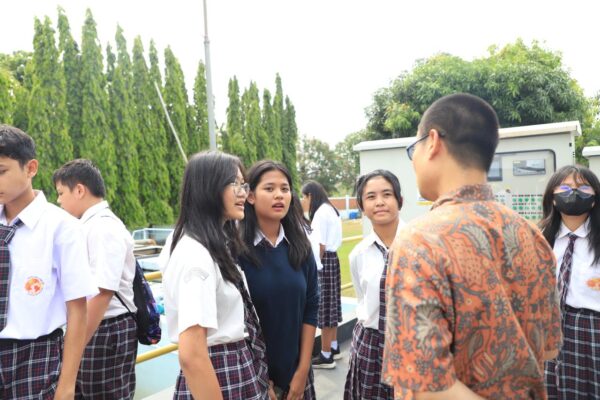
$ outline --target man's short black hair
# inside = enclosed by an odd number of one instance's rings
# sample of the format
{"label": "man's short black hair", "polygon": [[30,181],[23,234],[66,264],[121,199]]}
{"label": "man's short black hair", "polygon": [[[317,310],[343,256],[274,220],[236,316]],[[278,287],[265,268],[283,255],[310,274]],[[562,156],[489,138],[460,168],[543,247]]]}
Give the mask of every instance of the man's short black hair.
{"label": "man's short black hair", "polygon": [[93,196],[101,198],[105,198],[105,185],[100,171],[90,160],[84,159],[76,159],[65,164],[53,173],[53,179],[54,184],[59,184],[66,186],[71,190],[78,184],[82,184],[88,188]]}
{"label": "man's short black hair", "polygon": [[443,97],[434,102],[425,112],[419,125],[421,135],[427,134],[431,129],[435,129],[442,134],[450,154],[462,165],[488,171],[493,159],[499,139],[499,122],[495,111],[487,102],[476,96],[464,93],[459,93]]}
{"label": "man's short black hair", "polygon": [[35,143],[30,136],[18,128],[8,125],[0,124],[0,156],[4,156],[18,161],[22,168],[25,164],[36,157]]}

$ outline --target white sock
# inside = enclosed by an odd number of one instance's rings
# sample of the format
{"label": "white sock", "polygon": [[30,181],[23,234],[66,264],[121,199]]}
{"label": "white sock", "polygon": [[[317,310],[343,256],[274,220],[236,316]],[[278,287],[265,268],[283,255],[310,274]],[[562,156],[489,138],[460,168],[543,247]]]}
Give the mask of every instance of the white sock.
{"label": "white sock", "polygon": [[327,352],[321,351],[321,352],[324,357],[328,359],[330,358],[332,353],[331,352]]}
{"label": "white sock", "polygon": [[337,350],[338,350],[338,344],[337,340],[335,340],[331,342],[331,348]]}

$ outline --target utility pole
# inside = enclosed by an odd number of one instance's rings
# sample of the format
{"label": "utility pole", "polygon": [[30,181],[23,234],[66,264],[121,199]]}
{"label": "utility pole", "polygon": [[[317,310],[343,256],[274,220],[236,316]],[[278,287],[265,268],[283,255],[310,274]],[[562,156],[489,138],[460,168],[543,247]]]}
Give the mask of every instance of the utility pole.
{"label": "utility pole", "polygon": [[205,55],[206,86],[208,117],[208,124],[210,147],[211,150],[217,150],[216,141],[214,109],[214,99],[212,91],[211,65],[210,60],[210,43],[208,35],[207,8],[206,0],[203,0],[204,21],[205,33],[204,39]]}

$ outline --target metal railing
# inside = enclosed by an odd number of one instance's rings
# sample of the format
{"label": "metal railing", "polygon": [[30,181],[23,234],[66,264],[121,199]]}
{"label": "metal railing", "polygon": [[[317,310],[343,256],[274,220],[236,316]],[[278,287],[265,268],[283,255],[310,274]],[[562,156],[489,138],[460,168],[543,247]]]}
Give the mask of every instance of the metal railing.
{"label": "metal railing", "polygon": [[[166,345],[156,349],[150,350],[144,353],[137,356],[136,360],[136,364],[138,364],[159,357],[177,350],[179,345],[172,343]],[[143,275],[149,281],[154,281],[162,279],[162,274],[159,270],[155,272],[150,272]],[[362,239],[362,236],[353,236],[351,237],[343,238],[341,242],[348,242],[357,240]],[[342,291],[353,287],[353,282],[348,283],[340,286]]]}

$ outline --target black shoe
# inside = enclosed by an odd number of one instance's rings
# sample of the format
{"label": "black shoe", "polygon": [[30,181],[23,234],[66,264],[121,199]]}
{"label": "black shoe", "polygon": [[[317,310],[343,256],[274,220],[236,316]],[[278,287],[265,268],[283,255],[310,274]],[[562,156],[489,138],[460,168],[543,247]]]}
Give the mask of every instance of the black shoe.
{"label": "black shoe", "polygon": [[331,349],[332,356],[334,360],[338,360],[342,358],[341,352],[338,344],[338,348],[336,349],[335,350],[332,346]]}
{"label": "black shoe", "polygon": [[336,362],[334,361],[333,354],[328,358],[326,358],[320,351],[319,354],[312,359],[312,367],[315,369],[332,369],[336,367]]}

